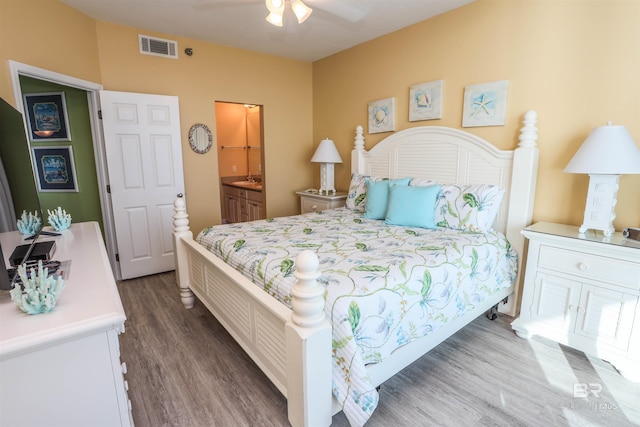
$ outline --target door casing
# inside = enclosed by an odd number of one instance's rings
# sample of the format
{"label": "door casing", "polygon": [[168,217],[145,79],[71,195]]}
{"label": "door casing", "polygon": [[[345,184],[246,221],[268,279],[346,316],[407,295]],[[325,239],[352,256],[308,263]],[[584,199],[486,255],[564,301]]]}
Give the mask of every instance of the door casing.
{"label": "door casing", "polygon": [[[48,70],[14,61],[9,60],[10,73],[16,109],[25,116],[19,77],[21,75],[55,83],[84,90],[87,92],[89,116],[93,142],[98,185],[104,229],[105,243],[110,263],[116,279],[120,280],[121,276],[119,264],[116,260],[117,248],[111,201],[107,191],[109,182],[107,172],[104,141],[99,115],[100,108],[99,101],[99,92],[104,87],[100,84],[88,81]],[[28,134],[28,127],[25,119],[25,134]]]}

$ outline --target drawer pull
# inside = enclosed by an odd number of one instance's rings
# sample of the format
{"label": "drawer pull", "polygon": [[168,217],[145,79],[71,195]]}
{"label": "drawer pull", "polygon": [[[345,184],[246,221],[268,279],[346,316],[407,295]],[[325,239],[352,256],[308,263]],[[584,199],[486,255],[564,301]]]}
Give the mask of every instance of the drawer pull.
{"label": "drawer pull", "polygon": [[582,271],[587,271],[589,269],[589,265],[585,263],[581,262],[578,264],[578,268]]}
{"label": "drawer pull", "polygon": [[317,205],[314,205],[310,208],[312,208],[312,210],[316,211],[318,209]]}
{"label": "drawer pull", "polygon": [[126,362],[123,362],[121,365],[122,372],[123,374],[127,374],[127,369]]}

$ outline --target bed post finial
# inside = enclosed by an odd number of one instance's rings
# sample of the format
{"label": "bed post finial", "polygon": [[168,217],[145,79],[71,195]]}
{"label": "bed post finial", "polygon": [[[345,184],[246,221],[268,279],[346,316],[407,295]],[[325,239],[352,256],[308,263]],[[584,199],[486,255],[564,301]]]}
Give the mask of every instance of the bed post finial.
{"label": "bed post finial", "polygon": [[364,150],[365,143],[363,133],[363,126],[359,125],[356,128],[356,136],[354,140],[354,148],[358,150]]}
{"label": "bed post finial", "polygon": [[520,140],[519,147],[528,148],[532,148],[536,146],[538,137],[536,123],[537,125],[537,114],[534,110],[529,110],[525,115],[523,122],[524,125],[521,129],[519,140]]}
{"label": "bed post finial", "polygon": [[174,207],[173,224],[175,232],[188,231],[189,229],[189,224],[188,215],[186,212],[186,203],[183,194],[179,193],[176,198],[174,202]]}
{"label": "bed post finial", "polygon": [[506,236],[518,253],[518,274],[513,295],[501,311],[515,316],[517,309],[516,303],[521,287],[523,259],[525,240],[521,230],[531,224],[532,220],[537,176],[539,151],[537,147],[537,112],[529,111],[525,114],[519,138],[519,147],[514,150],[514,155],[512,169],[513,174],[509,200],[509,212],[506,230]]}
{"label": "bed post finial", "polygon": [[292,288],[292,319],[295,324],[305,327],[311,327],[318,326],[325,319],[324,308],[324,287],[318,283],[316,279],[321,275],[318,270],[319,264],[318,256],[309,250],[304,250],[296,257],[296,268],[294,275],[298,279]]}
{"label": "bed post finial", "polygon": [[189,287],[188,260],[188,256],[181,238],[185,237],[192,239],[193,236],[190,230],[188,216],[186,212],[186,205],[183,194],[179,193],[174,202],[173,229],[174,256],[175,258],[176,278],[180,291],[181,300],[186,309],[192,308],[195,303],[195,296]]}
{"label": "bed post finial", "polygon": [[363,157],[365,153],[365,148],[364,133],[363,126],[359,125],[356,128],[356,135],[354,141],[354,146],[352,150],[351,159],[351,173],[364,173],[364,164]]}
{"label": "bed post finial", "polygon": [[286,323],[285,328],[287,347],[287,393],[288,419],[293,427],[320,426],[330,426],[332,421],[331,364],[332,359],[331,346],[332,339],[331,326],[324,313],[324,287],[315,280],[320,276],[318,256],[310,250],[304,250],[296,257],[296,269],[294,274],[297,279],[291,290],[292,298],[291,302],[292,310],[291,320]]}

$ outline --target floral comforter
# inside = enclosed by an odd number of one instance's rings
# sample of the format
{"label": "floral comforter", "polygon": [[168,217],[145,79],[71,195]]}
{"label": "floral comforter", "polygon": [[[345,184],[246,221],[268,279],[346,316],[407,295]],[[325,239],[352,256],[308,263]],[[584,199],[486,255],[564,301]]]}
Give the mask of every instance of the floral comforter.
{"label": "floral comforter", "polygon": [[322,275],[318,280],[327,286],[325,312],[333,327],[333,393],[353,426],[363,425],[377,406],[378,394],[369,379],[364,365],[385,360],[395,349],[430,333],[449,321],[462,315],[488,296],[515,283],[517,256],[504,236],[499,232],[476,233],[443,228],[435,230],[386,225],[383,221],[362,218],[362,214],[346,208],[340,208],[317,213],[209,227],[198,234],[197,241],[283,303],[290,306],[290,289],[294,282],[294,261],[298,253],[306,249],[313,250],[319,257]]}

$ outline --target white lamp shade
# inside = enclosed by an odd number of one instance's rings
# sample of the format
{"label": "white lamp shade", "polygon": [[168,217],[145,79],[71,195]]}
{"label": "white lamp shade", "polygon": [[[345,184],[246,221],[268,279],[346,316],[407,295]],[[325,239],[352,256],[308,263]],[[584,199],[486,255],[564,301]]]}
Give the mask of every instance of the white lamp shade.
{"label": "white lamp shade", "polygon": [[341,163],[343,162],[339,153],[333,141],[329,139],[323,139],[319,145],[310,161],[317,163]]}
{"label": "white lamp shade", "polygon": [[613,126],[610,121],[607,126],[598,127],[593,130],[578,150],[564,170],[564,172],[571,173],[594,174],[613,174],[617,175],[628,174],[640,174],[640,150],[632,139],[625,126]]}

